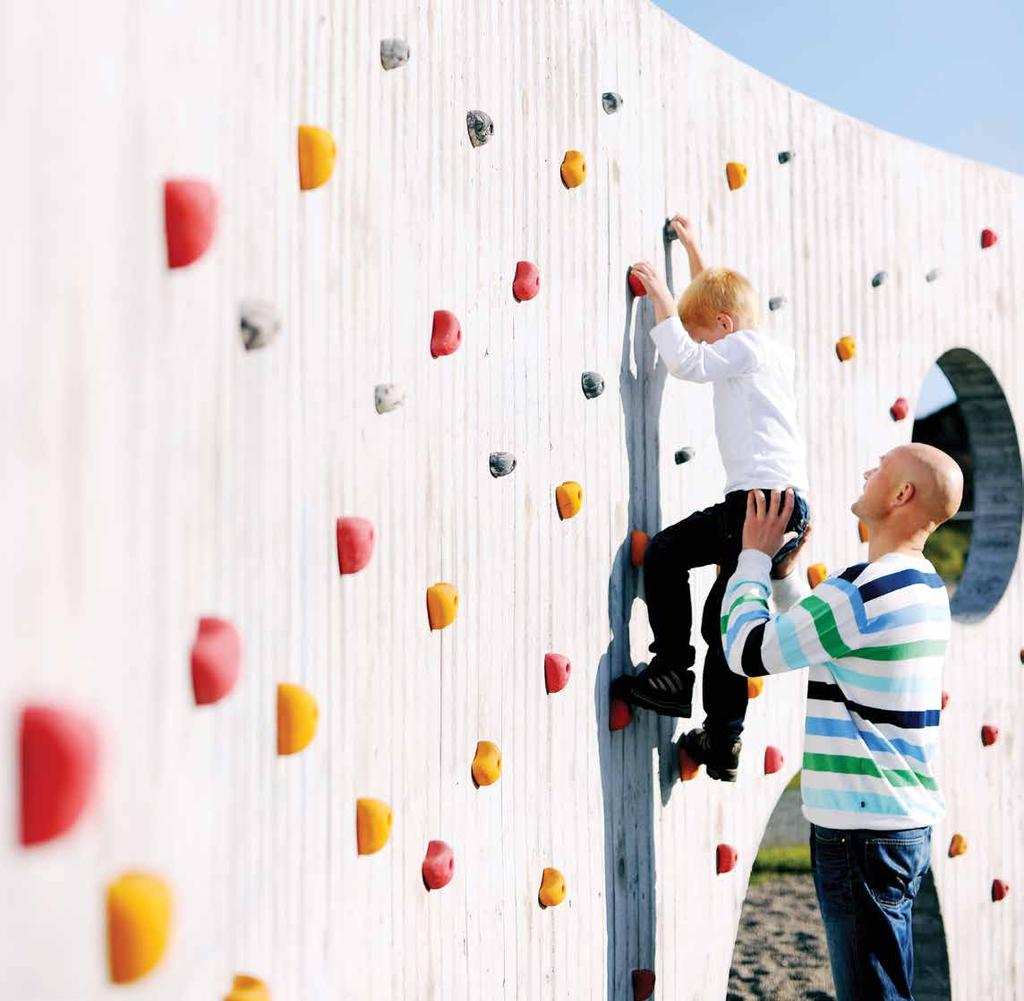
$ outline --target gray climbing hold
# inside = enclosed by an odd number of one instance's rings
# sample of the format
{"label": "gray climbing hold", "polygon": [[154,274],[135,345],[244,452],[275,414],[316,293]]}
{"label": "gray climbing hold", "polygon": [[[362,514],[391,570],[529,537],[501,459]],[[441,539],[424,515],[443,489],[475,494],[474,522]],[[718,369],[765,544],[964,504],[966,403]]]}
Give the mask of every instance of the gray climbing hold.
{"label": "gray climbing hold", "polygon": [[617,92],[606,92],[602,94],[602,105],[605,112],[610,115],[620,110],[624,102],[623,98]]}
{"label": "gray climbing hold", "polygon": [[516,460],[514,454],[507,452],[492,452],[489,457],[489,467],[491,475],[495,478],[499,478],[510,474],[516,467]]}
{"label": "gray climbing hold", "polygon": [[494,123],[487,113],[477,110],[472,110],[467,112],[466,118],[469,137],[473,146],[478,147],[488,143],[494,132]]}
{"label": "gray climbing hold", "polygon": [[263,300],[249,299],[243,301],[240,306],[240,333],[245,350],[257,350],[267,346],[278,336],[282,325],[280,314],[274,305]]}
{"label": "gray climbing hold", "polygon": [[672,228],[670,219],[666,219],[663,229],[663,238],[665,242],[670,242],[678,238],[674,229]]}
{"label": "gray climbing hold", "polygon": [[942,272],[940,268],[933,268],[926,273],[925,280],[930,283],[935,281],[942,276]]}
{"label": "gray climbing hold", "polygon": [[605,384],[603,377],[595,372],[587,371],[582,374],[581,380],[582,390],[587,399],[592,399],[598,397],[604,392]]}
{"label": "gray climbing hold", "polygon": [[877,288],[886,282],[888,278],[887,272],[881,271],[872,276],[871,283],[872,287]]}
{"label": "gray climbing hold", "polygon": [[695,450],[691,447],[687,446],[676,451],[674,457],[675,463],[680,465],[690,461],[695,457]]}
{"label": "gray climbing hold", "polygon": [[778,162],[781,164],[786,164],[795,158],[795,152],[790,150],[785,150],[778,153]]}
{"label": "gray climbing hold", "polygon": [[391,38],[381,40],[380,53],[381,62],[384,70],[391,70],[405,65],[410,57],[410,49],[408,43],[401,39]]}
{"label": "gray climbing hold", "polygon": [[786,305],[787,301],[786,297],[782,296],[777,296],[769,298],[769,308],[772,312],[782,308]]}
{"label": "gray climbing hold", "polygon": [[405,388],[396,384],[378,384],[375,388],[375,408],[380,415],[391,411],[404,404],[405,400]]}

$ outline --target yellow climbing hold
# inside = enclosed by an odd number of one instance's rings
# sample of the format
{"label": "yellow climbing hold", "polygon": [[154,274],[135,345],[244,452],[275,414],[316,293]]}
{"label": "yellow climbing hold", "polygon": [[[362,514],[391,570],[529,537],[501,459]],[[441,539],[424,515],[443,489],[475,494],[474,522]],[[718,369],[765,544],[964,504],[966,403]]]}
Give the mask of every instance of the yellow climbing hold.
{"label": "yellow climbing hold", "polygon": [[538,895],[539,903],[544,907],[553,907],[562,903],[566,895],[566,885],[564,876],[555,868],[544,868],[542,877],[542,881]]}
{"label": "yellow climbing hold", "polygon": [[582,184],[586,177],[586,164],[583,152],[575,150],[568,150],[565,154],[560,169],[561,178],[565,188],[573,188]]}
{"label": "yellow climbing hold", "polygon": [[257,978],[246,974],[236,974],[234,980],[231,991],[225,996],[224,1001],[271,1001],[271,995],[265,984]]}
{"label": "yellow climbing hold", "polygon": [[821,563],[816,563],[809,566],[807,570],[807,580],[810,587],[814,588],[824,580],[828,575],[827,567]]}
{"label": "yellow climbing hold", "polygon": [[485,786],[493,784],[500,778],[502,767],[501,749],[494,743],[490,741],[479,741],[477,747],[471,770],[473,778],[477,786]]}
{"label": "yellow climbing hold", "polygon": [[172,899],[170,889],[161,878],[143,873],[126,873],[108,886],[106,898],[109,975],[112,982],[120,984],[132,982],[144,976],[158,964],[163,956],[168,942],[172,912]]}
{"label": "yellow climbing hold", "polygon": [[856,343],[854,338],[849,335],[845,335],[836,342],[835,348],[838,359],[842,362],[848,361],[854,357],[856,353]]}
{"label": "yellow climbing hold", "polygon": [[431,630],[440,630],[450,625],[455,619],[458,611],[459,597],[457,587],[450,583],[440,582],[430,586],[427,590],[426,597],[429,624]]}
{"label": "yellow climbing hold", "polygon": [[865,543],[869,541],[869,534],[867,525],[860,519],[858,522],[858,532],[861,543]]}
{"label": "yellow climbing hold", "polygon": [[557,508],[560,518],[564,520],[571,518],[578,514],[582,506],[582,486],[576,481],[566,481],[558,486],[555,491]]}
{"label": "yellow climbing hold", "polygon": [[738,162],[731,161],[726,164],[726,173],[728,185],[731,190],[735,190],[743,186],[746,182],[748,173],[748,169],[745,164]]}
{"label": "yellow climbing hold", "polygon": [[948,853],[949,858],[956,857],[967,852],[968,847],[966,839],[959,833],[954,833],[949,846]]}
{"label": "yellow climbing hold", "polygon": [[372,798],[359,798],[357,802],[357,844],[358,854],[363,855],[373,854],[383,848],[389,839],[393,820],[392,811],[386,803]]}
{"label": "yellow climbing hold", "polygon": [[315,735],[318,721],[318,707],[315,698],[303,687],[288,683],[280,683],[277,690],[277,754],[282,755],[290,755],[301,751],[307,747]]}
{"label": "yellow climbing hold", "polygon": [[761,695],[764,687],[764,677],[747,677],[747,690],[748,698],[753,699]]}
{"label": "yellow climbing hold", "polygon": [[324,185],[332,176],[336,155],[336,146],[333,136],[326,130],[316,126],[300,125],[298,129],[298,154],[300,186],[301,190],[311,190]]}

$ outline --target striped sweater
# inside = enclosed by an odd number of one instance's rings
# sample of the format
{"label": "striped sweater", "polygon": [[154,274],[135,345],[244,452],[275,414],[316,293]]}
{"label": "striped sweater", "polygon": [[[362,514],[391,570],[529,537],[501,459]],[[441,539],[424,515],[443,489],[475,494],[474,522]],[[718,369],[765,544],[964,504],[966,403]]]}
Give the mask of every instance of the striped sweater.
{"label": "striped sweater", "polygon": [[[928,560],[892,552],[871,563],[858,564],[828,578],[802,599],[796,573],[781,581],[770,581],[770,558],[758,550],[744,550],[723,598],[721,626],[723,647],[732,672],[754,677],[809,667],[802,780],[803,811],[808,820],[820,826],[841,829],[893,830],[932,825],[943,815],[943,800],[936,781],[942,666],[950,628],[949,598],[941,580]],[[768,603],[773,584],[777,615],[770,614]]]}

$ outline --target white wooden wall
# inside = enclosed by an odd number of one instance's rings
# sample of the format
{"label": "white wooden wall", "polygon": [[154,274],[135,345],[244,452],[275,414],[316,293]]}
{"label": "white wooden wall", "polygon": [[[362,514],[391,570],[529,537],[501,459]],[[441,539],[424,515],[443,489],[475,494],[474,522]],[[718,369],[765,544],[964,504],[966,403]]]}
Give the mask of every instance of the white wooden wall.
{"label": "white wooden wall", "polygon": [[[264,977],[278,1001],[362,998],[526,1001],[627,998],[630,969],[655,966],[661,999],[722,998],[749,866],[776,798],[800,761],[803,678],[774,679],[751,709],[739,784],[673,783],[674,728],[645,714],[625,733],[606,732],[606,685],[650,639],[627,549],[630,528],[652,531],[718,499],[723,484],[706,390],[666,380],[645,345],[650,312],[628,302],[623,273],[633,259],[663,260],[661,225],[672,210],[697,217],[709,259],[745,270],[762,293],[790,299],[765,327],[795,345],[810,450],[815,559],[836,567],[863,555],[849,508],[865,466],[911,431],[887,416],[897,394],[914,399],[927,368],[945,348],[967,345],[986,359],[1014,406],[1024,390],[1024,180],[884,134],[787,90],[714,49],[644,0],[473,2],[371,0],[41,0],[0,5],[1,242],[0,521],[6,529],[0,590],[0,693],[5,743],[0,772],[9,835],[0,841],[0,996],[15,1001],[220,998],[237,969]],[[1024,993],[1024,773],[1021,574],[984,623],[956,628],[948,662],[942,781],[950,803],[934,856],[956,998],[1012,998]],[[16,711],[26,699],[70,700],[101,721],[106,756],[96,806],[69,837],[29,851],[16,846]],[[175,933],[162,967],[132,988],[106,984],[102,888],[123,869],[158,871],[175,888]],[[161,182],[181,173],[210,178],[223,198],[221,232],[203,261],[178,273],[164,268]],[[231,617],[245,640],[244,675],[233,696],[214,708],[192,706],[187,657],[198,616]],[[305,684],[321,703],[320,732],[301,756],[275,756],[274,690],[282,679]],[[298,192],[294,131],[300,122],[328,127],[339,141],[339,164],[325,189]],[[332,544],[335,517],[363,514],[377,525],[378,551],[363,574],[339,578]],[[274,300],[286,317],[283,337],[261,353],[241,350],[237,306],[248,295]],[[363,794],[389,800],[397,818],[389,847],[374,857],[356,857],[354,803]],[[429,838],[445,838],[457,852],[454,883],[428,896],[418,870]],[[442,634],[428,632],[423,592],[438,579],[458,584],[459,620]],[[468,768],[479,738],[500,743],[506,768],[498,786],[474,790]],[[456,311],[466,337],[454,357],[429,358],[433,309]],[[544,694],[543,654],[568,653],[575,671],[564,693]],[[510,288],[517,259],[540,265],[541,296],[516,305]],[[535,898],[546,865],[567,875],[567,903],[541,912]],[[552,491],[565,478],[584,484],[583,513],[561,524]],[[557,167],[568,148],[584,151],[590,174],[581,189],[564,190]],[[381,417],[372,406],[376,382],[404,383],[406,408]],[[411,63],[385,73],[378,43],[391,35],[410,41]],[[473,150],[464,112],[479,108],[494,117],[494,140]],[[713,847],[722,840],[739,846],[741,866],[716,877]],[[515,452],[516,473],[495,481],[486,468],[490,450]],[[584,368],[606,376],[606,394],[587,402],[578,384]],[[748,185],[729,193],[723,171],[729,158],[749,164]],[[840,366],[832,346],[843,332],[858,337],[857,360]],[[760,774],[765,743],[785,749],[784,773]],[[953,830],[969,839],[966,857],[944,857]],[[988,900],[994,875],[1015,888],[1001,905]],[[1001,725],[1000,743],[982,750],[981,723]],[[603,90],[624,95],[619,114],[602,112]],[[691,444],[698,459],[678,468],[672,452]],[[996,248],[978,249],[983,225],[1000,233]],[[696,573],[699,601],[712,577]]]}

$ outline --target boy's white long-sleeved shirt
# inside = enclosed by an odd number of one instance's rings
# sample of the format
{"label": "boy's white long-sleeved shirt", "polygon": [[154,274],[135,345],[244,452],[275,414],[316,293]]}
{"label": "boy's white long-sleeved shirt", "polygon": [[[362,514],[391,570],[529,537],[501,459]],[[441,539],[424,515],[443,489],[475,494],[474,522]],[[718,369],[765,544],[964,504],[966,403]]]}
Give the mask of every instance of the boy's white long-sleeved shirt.
{"label": "boy's white long-sleeved shirt", "polygon": [[796,418],[795,361],[792,349],[757,330],[738,330],[712,344],[697,343],[687,334],[678,316],[674,315],[657,324],[649,333],[670,374],[683,380],[713,384],[716,434],[727,480],[725,492],[757,488],[805,490],[807,485],[805,443]]}

